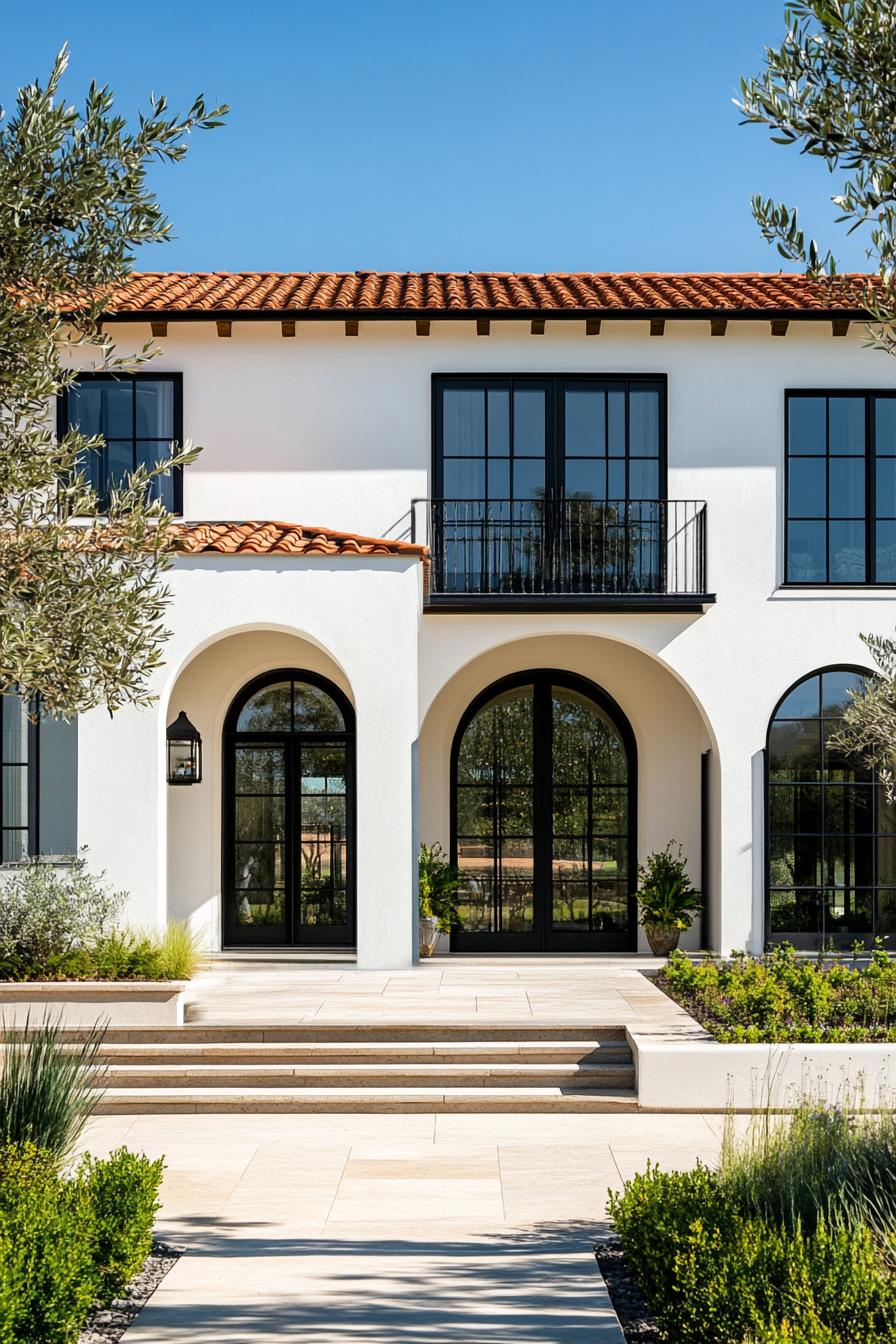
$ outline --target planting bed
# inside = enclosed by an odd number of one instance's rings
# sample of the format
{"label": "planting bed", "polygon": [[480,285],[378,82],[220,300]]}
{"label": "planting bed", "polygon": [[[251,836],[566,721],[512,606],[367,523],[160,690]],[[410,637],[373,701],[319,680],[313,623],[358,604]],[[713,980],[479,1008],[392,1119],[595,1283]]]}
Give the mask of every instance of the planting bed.
{"label": "planting bed", "polygon": [[127,1295],[113,1300],[110,1306],[97,1309],[91,1316],[78,1338],[78,1344],[117,1344],[143,1308],[164,1278],[180,1257],[181,1249],[157,1241],[153,1243],[152,1251],[128,1286]]}

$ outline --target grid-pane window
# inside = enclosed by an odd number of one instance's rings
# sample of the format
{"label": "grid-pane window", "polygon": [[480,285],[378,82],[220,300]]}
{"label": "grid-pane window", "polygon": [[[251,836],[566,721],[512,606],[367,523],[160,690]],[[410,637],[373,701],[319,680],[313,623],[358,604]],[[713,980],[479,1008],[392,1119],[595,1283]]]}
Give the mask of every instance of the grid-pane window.
{"label": "grid-pane window", "polygon": [[[182,441],[180,381],[176,375],[84,375],[66,391],[62,404],[60,429],[76,428],[87,437],[100,436],[105,442],[101,450],[90,450],[83,455],[80,464],[102,503],[108,501],[110,492],[140,465],[150,468],[169,457],[174,446]],[[160,498],[169,512],[181,512],[179,469],[169,471],[155,478],[151,487],[151,496]]]}
{"label": "grid-pane window", "polygon": [[836,668],[814,674],[797,684],[782,701],[770,726],[768,741],[768,807],[769,939],[817,948],[830,942],[843,946],[878,935],[888,940],[896,933],[896,813],[870,769],[843,753],[834,740],[844,710],[864,685],[863,675],[854,669]]}
{"label": "grid-pane window", "polygon": [[63,856],[75,854],[77,846],[77,722],[51,718],[30,703],[13,694],[1,694],[0,703],[0,862],[13,863],[32,855]]}
{"label": "grid-pane window", "polygon": [[896,583],[896,393],[791,393],[787,396],[787,501],[786,582],[794,584],[835,584]]}

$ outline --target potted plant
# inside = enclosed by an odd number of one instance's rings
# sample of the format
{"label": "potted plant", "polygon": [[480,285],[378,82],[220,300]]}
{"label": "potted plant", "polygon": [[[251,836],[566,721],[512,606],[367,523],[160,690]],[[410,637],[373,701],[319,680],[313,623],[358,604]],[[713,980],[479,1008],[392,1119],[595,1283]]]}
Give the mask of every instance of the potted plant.
{"label": "potted plant", "polygon": [[656,956],[666,956],[677,947],[681,932],[691,927],[694,915],[701,910],[701,893],[694,889],[686,870],[687,866],[680,843],[673,852],[674,841],[670,841],[663,850],[652,853],[638,870],[639,888],[636,894],[639,905],[639,921],[644,927],[651,950]]}
{"label": "potted plant", "polygon": [[458,869],[447,860],[440,844],[429,846],[421,843],[418,864],[420,955],[428,958],[434,952],[440,933],[448,933],[462,926],[458,905],[458,894],[463,884],[462,876]]}

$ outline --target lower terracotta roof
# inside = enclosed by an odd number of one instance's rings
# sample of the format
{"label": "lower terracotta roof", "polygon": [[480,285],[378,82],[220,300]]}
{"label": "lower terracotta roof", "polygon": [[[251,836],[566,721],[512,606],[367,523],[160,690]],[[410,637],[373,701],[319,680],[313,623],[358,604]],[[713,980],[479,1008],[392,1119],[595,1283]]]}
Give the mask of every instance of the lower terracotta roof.
{"label": "lower terracotta roof", "polygon": [[204,272],[150,272],[133,274],[127,283],[110,296],[106,314],[121,319],[132,313],[164,314],[174,318],[205,315],[334,317],[355,316],[368,318],[422,315],[433,317],[543,315],[562,317],[659,313],[682,316],[717,314],[733,316],[812,315],[860,310],[863,289],[876,278],[858,275],[840,277],[837,291],[794,273],[616,273],[386,272],[358,271],[345,273]]}
{"label": "lower terracotta roof", "polygon": [[349,532],[272,521],[218,522],[205,522],[172,523],[170,530],[181,553],[192,554],[214,553],[228,555],[250,554],[311,555],[360,555],[428,557],[428,548],[419,544],[398,540],[370,537]]}

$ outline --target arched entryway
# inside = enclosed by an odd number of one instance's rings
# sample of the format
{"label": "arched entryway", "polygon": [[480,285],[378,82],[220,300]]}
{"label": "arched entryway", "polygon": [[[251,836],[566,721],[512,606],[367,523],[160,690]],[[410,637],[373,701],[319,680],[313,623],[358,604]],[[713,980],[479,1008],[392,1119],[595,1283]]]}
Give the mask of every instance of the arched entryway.
{"label": "arched entryway", "polygon": [[296,669],[281,669],[252,680],[236,697],[225,720],[223,740],[223,939],[225,946],[346,946],[355,943],[354,882],[354,712],[346,696],[325,677]]}
{"label": "arched entryway", "polygon": [[620,708],[603,690],[584,678],[553,670],[520,673],[492,685],[474,700],[460,722],[453,744],[451,763],[451,840],[453,856],[465,876],[464,928],[451,943],[459,951],[632,951],[636,945],[634,893],[636,873],[636,750],[633,732]]}

